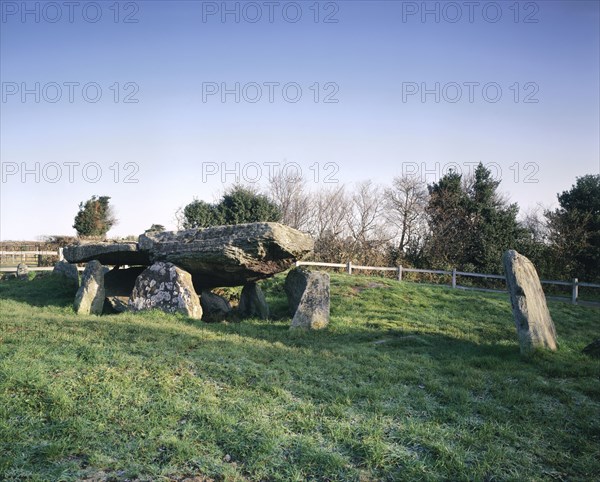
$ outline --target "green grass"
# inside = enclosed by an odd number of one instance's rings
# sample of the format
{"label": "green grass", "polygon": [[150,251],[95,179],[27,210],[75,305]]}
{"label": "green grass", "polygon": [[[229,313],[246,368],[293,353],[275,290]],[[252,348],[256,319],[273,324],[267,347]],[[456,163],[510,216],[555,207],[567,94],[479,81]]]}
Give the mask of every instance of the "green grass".
{"label": "green grass", "polygon": [[250,320],[235,324],[207,324],[157,312],[97,317],[76,317],[71,309],[73,291],[51,276],[0,282],[0,480],[72,480],[90,478],[109,480],[168,480],[200,475],[217,480],[519,480],[592,480],[600,475],[600,362],[581,354],[581,349],[600,335],[600,310],[561,303],[549,303],[559,337],[559,351],[520,357],[508,297],[372,278],[332,275],[332,324],[321,332],[290,332],[281,276],[264,283],[275,321]]}

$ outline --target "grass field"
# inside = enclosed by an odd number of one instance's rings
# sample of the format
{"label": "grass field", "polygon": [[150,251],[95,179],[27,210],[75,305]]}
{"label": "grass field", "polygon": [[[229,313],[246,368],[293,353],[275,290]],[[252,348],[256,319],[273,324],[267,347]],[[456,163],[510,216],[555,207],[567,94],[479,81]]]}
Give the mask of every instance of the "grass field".
{"label": "grass field", "polygon": [[263,283],[275,320],[210,325],[156,312],[97,317],[76,317],[71,310],[73,291],[51,276],[0,282],[0,480],[180,480],[196,476],[196,480],[479,480],[598,480],[600,472],[600,362],[580,353],[582,348],[600,335],[600,309],[550,302],[559,338],[559,351],[520,358],[508,297],[371,278],[334,275],[332,279],[332,320],[328,329],[318,332],[290,332],[281,277]]}

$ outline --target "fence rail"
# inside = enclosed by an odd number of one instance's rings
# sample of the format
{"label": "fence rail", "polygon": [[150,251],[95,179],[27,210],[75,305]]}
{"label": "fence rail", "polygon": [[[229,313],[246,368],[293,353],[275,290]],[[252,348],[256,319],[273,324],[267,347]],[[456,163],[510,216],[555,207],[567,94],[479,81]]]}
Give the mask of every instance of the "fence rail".
{"label": "fence rail", "polygon": [[[490,279],[494,279],[506,281],[506,277],[502,275],[466,272],[454,270],[450,271],[446,270],[435,270],[411,268],[406,268],[402,266],[390,267],[354,265],[350,262],[344,263],[333,263],[302,261],[298,261],[295,266],[312,266],[345,269],[348,274],[352,274],[353,270],[379,271],[388,272],[395,272],[398,281],[402,281],[403,273],[418,273],[451,276],[451,287],[461,289],[494,292],[505,292],[501,290],[486,288],[461,286],[457,284],[457,276]],[[571,295],[570,299],[573,304],[577,304],[579,296],[579,287],[596,288],[600,288],[600,284],[584,282],[581,282],[576,278],[570,281],[558,280],[540,280],[542,284],[548,285],[567,286],[571,287]],[[25,256],[34,257],[49,256],[57,256],[60,260],[64,259],[62,251],[62,247],[55,251],[0,251],[0,260],[5,257],[10,257],[15,258],[20,256],[22,260]],[[51,271],[54,267],[45,267],[36,266],[27,268],[31,271]],[[0,267],[0,272],[14,272],[16,267]],[[552,296],[553,299],[557,299],[568,300],[569,298]],[[84,268],[77,268],[81,271]]]}
{"label": "fence rail", "polygon": [[[435,270],[411,268],[404,268],[403,266],[391,267],[376,267],[370,266],[354,265],[350,262],[346,263],[328,263],[297,261],[295,266],[303,266],[332,267],[345,269],[347,274],[352,274],[353,270],[388,271],[396,272],[398,281],[402,281],[402,277],[403,273],[419,273],[451,276],[451,287],[459,289],[492,292],[507,292],[503,290],[479,287],[461,286],[457,284],[457,277],[459,276],[500,280],[506,282],[506,276],[495,274],[487,274],[466,272],[454,270],[450,271],[446,270]],[[571,301],[572,304],[577,304],[579,296],[579,287],[600,288],[600,284],[584,282],[581,282],[576,278],[570,281],[554,280],[540,280],[542,284],[551,285],[567,286],[571,287],[571,298],[552,296],[552,299]]]}

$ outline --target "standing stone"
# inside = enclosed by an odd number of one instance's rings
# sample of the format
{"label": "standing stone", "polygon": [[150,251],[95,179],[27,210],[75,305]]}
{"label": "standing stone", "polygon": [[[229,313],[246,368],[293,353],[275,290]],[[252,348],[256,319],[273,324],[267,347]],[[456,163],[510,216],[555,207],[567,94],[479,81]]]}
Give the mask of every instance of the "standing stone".
{"label": "standing stone", "polygon": [[87,263],[81,279],[81,284],[75,296],[74,308],[77,314],[85,315],[92,314],[101,314],[103,307],[105,295],[104,282],[104,276],[105,270],[101,263],[97,259]]}
{"label": "standing stone", "polygon": [[266,300],[262,291],[256,283],[252,282],[245,285],[242,290],[238,309],[239,315],[245,318],[256,317],[265,320],[269,318],[269,309]]}
{"label": "standing stone", "polygon": [[194,289],[190,274],[169,262],[157,262],[142,272],[137,278],[129,302],[129,306],[132,311],[158,309],[168,313],[181,313],[191,318],[198,319],[202,318],[202,310],[199,298]]}
{"label": "standing stone", "polygon": [[217,322],[225,320],[232,310],[230,303],[224,298],[208,290],[205,290],[201,292],[200,301],[203,312],[203,321],[210,322]]}
{"label": "standing stone", "polygon": [[529,259],[510,249],[503,255],[503,261],[507,284],[511,299],[512,307],[521,353],[528,354],[540,348],[556,351],[556,333],[554,324],[547,307],[546,300],[536,269]]}
{"label": "standing stone", "polygon": [[318,329],[326,327],[329,323],[330,311],[330,278],[328,273],[322,272],[313,272],[305,268],[296,268],[291,270],[286,279],[285,285],[285,289],[288,299],[288,304],[293,315],[291,328]]}
{"label": "standing stone", "polygon": [[293,317],[297,310],[303,294],[306,289],[307,284],[311,271],[308,267],[297,267],[290,270],[286,278],[284,285],[284,290],[287,296],[289,311],[291,316]]}
{"label": "standing stone", "polygon": [[57,262],[54,266],[53,275],[61,276],[73,282],[79,288],[79,274],[76,265],[69,263],[64,260]]}
{"label": "standing stone", "polygon": [[26,264],[24,263],[19,263],[16,270],[16,275],[18,279],[23,280],[27,280],[28,278],[28,268]]}

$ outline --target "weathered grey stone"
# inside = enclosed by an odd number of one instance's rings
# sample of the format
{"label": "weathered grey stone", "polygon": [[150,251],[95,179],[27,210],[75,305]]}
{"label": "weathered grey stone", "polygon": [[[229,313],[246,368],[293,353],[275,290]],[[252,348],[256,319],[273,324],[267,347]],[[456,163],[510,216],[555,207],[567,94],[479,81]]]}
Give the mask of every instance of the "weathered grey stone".
{"label": "weathered grey stone", "polygon": [[217,322],[225,320],[232,310],[230,303],[224,298],[208,290],[203,290],[200,296],[200,300],[203,312],[202,320],[208,322]]}
{"label": "weathered grey stone", "polygon": [[546,300],[536,269],[530,260],[513,250],[508,250],[503,257],[503,261],[507,284],[511,299],[512,307],[521,353],[526,355],[539,348],[543,349],[556,350],[556,333],[554,324],[547,307]]}
{"label": "weathered grey stone", "polygon": [[328,273],[322,272],[314,272],[304,268],[296,268],[291,270],[286,279],[285,290],[288,297],[288,304],[293,314],[291,328],[318,329],[322,329],[328,325],[330,316],[330,278]]}
{"label": "weathered grey stone", "polygon": [[105,295],[104,284],[104,268],[100,262],[96,260],[91,260],[86,266],[81,278],[81,284],[75,296],[74,308],[77,313],[82,315],[95,314],[102,314]]}
{"label": "weathered grey stone", "polygon": [[238,307],[238,312],[240,316],[244,318],[257,317],[265,320],[269,318],[269,309],[266,300],[262,291],[256,283],[252,282],[245,285],[242,290]]}
{"label": "weathered grey stone", "polygon": [[199,298],[193,286],[190,274],[171,263],[165,262],[156,262],[140,274],[136,280],[132,294],[129,300],[129,308],[134,311],[157,309],[170,313],[181,313],[191,318],[199,319],[203,316]]}
{"label": "weathered grey stone", "polygon": [[79,275],[78,271],[77,266],[66,261],[62,260],[55,263],[54,268],[52,273],[57,276],[61,276],[74,283],[79,288]]}
{"label": "weathered grey stone", "polygon": [[23,280],[27,280],[28,278],[28,270],[29,272],[27,265],[24,263],[19,263],[17,266],[16,271],[16,275],[18,279]]}
{"label": "weathered grey stone", "polygon": [[291,317],[295,314],[307,285],[308,278],[311,272],[310,268],[304,267],[297,267],[289,271],[284,284],[284,290],[287,296],[289,309]]}
{"label": "weathered grey stone", "polygon": [[170,262],[191,273],[197,290],[222,286],[238,286],[269,277],[288,268],[297,260],[309,253],[313,248],[313,242],[310,236],[292,228],[276,223],[252,223],[228,226],[220,226],[203,229],[194,229],[176,232],[147,232],[139,237],[139,249],[149,253],[152,260]]}
{"label": "weathered grey stone", "polygon": [[585,347],[582,351],[585,354],[594,358],[600,358],[600,339],[597,339]]}
{"label": "weathered grey stone", "polygon": [[138,250],[138,244],[134,242],[122,243],[101,242],[95,243],[73,245],[63,248],[63,254],[66,260],[71,263],[79,263],[97,260],[104,264],[111,265],[151,265],[148,253]]}

